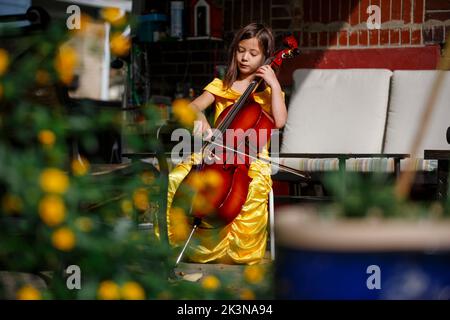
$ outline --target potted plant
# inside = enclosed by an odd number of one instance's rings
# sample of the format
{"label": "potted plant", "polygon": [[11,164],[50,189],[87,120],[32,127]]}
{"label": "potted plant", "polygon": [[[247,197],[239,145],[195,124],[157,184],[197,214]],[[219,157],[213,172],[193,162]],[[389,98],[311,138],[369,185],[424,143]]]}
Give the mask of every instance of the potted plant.
{"label": "potted plant", "polygon": [[276,221],[277,253],[275,283],[277,297],[291,299],[449,299],[450,275],[448,271],[450,264],[450,210],[449,203],[432,202],[420,203],[398,200],[395,196],[393,183],[388,184],[382,176],[376,175],[369,178],[347,173],[345,192],[342,186],[340,173],[328,177],[328,184],[336,197],[334,202],[328,205],[285,207],[278,212]]}

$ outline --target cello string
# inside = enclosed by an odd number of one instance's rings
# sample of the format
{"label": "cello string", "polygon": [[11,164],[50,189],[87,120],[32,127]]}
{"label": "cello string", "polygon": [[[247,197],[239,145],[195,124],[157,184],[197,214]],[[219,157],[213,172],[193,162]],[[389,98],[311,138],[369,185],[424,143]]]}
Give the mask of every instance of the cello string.
{"label": "cello string", "polygon": [[215,143],[216,142],[211,142],[211,144],[218,146],[225,149],[236,153],[240,155],[246,156],[254,160],[261,160],[269,164],[274,165],[280,168],[281,169],[299,176],[305,179],[310,179],[310,178],[307,174],[298,172],[296,169],[292,168],[276,162],[275,161],[266,159],[262,157],[255,157],[253,156],[227,146]]}

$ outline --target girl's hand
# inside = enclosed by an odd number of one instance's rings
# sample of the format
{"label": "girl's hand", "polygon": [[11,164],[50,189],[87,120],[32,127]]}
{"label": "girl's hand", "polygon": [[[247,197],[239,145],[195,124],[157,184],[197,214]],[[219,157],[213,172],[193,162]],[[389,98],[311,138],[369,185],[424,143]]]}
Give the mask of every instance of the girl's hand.
{"label": "girl's hand", "polygon": [[264,65],[257,69],[257,70],[255,74],[257,76],[263,78],[267,85],[271,87],[272,89],[280,87],[280,85],[274,71],[270,66],[271,65]]}
{"label": "girl's hand", "polygon": [[190,105],[193,109],[197,111],[197,121],[194,126],[194,132],[193,130],[194,135],[207,136],[202,139],[208,139],[212,136],[212,132],[211,127],[207,119],[202,111],[204,110],[213,103],[214,103],[215,99],[214,95],[207,91],[204,91],[202,94],[192,101]]}
{"label": "girl's hand", "polygon": [[287,118],[287,109],[285,103],[284,96],[282,92],[281,87],[272,68],[268,65],[264,65],[259,68],[254,75],[261,77],[265,81],[267,85],[271,87],[272,92],[271,97],[271,107],[275,125],[276,128],[281,128],[285,125]]}

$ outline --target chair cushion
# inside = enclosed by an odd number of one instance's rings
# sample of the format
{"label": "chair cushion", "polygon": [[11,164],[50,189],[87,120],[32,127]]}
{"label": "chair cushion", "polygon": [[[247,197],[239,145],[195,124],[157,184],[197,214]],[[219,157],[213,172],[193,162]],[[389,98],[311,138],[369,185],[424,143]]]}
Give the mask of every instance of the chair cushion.
{"label": "chair cushion", "polygon": [[[424,108],[435,80],[439,71],[431,70],[408,71],[395,71],[392,78],[390,104],[388,112],[384,150],[385,153],[411,153],[411,148],[414,137],[418,131]],[[412,156],[419,158],[423,158],[423,151],[427,149],[449,149],[449,145],[446,140],[446,133],[447,129],[450,125],[450,71],[444,71],[444,81],[435,103],[434,110],[432,114],[424,137],[419,147],[419,152]]]}
{"label": "chair cushion", "polygon": [[381,153],[387,110],[391,71],[382,69],[342,69],[338,70],[310,69],[298,69],[293,74],[294,82],[293,91],[288,110],[288,119],[283,134],[283,141],[280,152],[287,153]]}

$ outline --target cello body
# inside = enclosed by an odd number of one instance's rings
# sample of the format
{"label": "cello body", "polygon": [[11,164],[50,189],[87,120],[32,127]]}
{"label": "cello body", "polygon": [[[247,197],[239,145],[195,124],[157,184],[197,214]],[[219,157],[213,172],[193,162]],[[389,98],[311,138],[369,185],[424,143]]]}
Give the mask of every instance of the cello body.
{"label": "cello body", "polygon": [[[220,145],[215,147],[212,152],[214,156],[211,161],[206,161],[190,171],[182,183],[195,187],[199,185],[198,181],[204,179],[203,177],[212,177],[217,181],[207,184],[206,188],[197,188],[189,214],[194,218],[206,219],[211,226],[218,227],[231,223],[241,211],[245,203],[251,179],[248,175],[251,158],[246,155],[260,153],[270,140],[270,135],[274,127],[274,122],[262,109],[260,105],[251,99],[242,107],[220,140]],[[215,123],[220,123],[236,105],[231,105],[220,114]],[[241,150],[240,154],[230,150]],[[177,198],[178,190],[173,199]]]}

